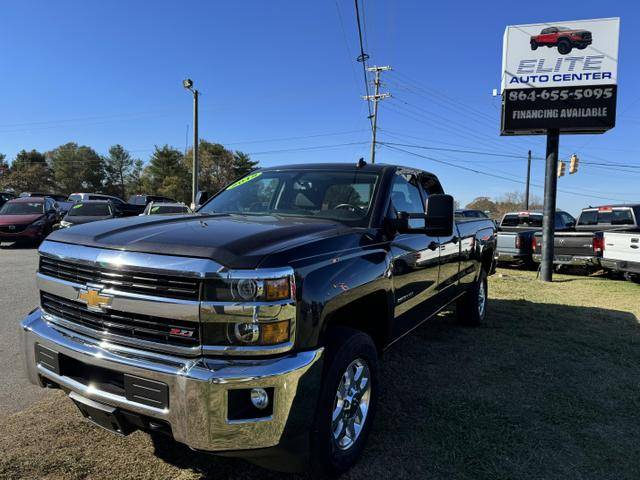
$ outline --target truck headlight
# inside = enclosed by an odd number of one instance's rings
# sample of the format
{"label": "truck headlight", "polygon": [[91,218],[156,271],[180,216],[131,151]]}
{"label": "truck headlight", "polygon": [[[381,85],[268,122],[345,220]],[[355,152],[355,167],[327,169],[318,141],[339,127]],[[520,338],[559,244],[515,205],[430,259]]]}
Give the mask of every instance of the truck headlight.
{"label": "truck headlight", "polygon": [[290,276],[276,278],[266,278],[262,279],[248,278],[235,279],[233,278],[208,280],[205,284],[204,301],[235,302],[270,302],[291,299],[295,298],[295,286]]}
{"label": "truck headlight", "polygon": [[213,355],[248,352],[252,354],[271,354],[275,351],[282,352],[292,349],[295,338],[296,300],[295,278],[291,267],[279,269],[259,269],[252,271],[229,271],[217,278],[205,280],[203,290],[203,300],[200,307],[200,316],[202,324],[202,338],[204,351]]}

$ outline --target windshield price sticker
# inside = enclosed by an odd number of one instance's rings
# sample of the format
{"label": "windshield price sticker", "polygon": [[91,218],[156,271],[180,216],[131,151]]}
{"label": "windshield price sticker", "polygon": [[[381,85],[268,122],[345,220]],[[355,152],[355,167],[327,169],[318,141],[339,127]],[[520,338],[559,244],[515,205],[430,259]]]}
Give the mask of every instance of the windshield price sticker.
{"label": "windshield price sticker", "polygon": [[502,83],[502,135],[546,134],[549,129],[557,129],[562,133],[602,133],[615,126],[615,119],[617,88],[617,67],[619,18],[602,19],[510,26],[506,28],[504,37]]}
{"label": "windshield price sticker", "polygon": [[226,190],[229,190],[235,188],[244,184],[262,175],[262,172],[257,172],[253,174],[251,174],[235,182],[226,188]]}

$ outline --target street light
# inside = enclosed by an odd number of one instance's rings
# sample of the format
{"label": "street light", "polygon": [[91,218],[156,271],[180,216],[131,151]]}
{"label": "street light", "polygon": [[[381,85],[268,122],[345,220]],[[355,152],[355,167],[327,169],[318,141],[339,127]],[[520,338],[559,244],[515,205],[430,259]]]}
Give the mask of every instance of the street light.
{"label": "street light", "polygon": [[199,169],[198,148],[198,98],[199,94],[198,90],[193,89],[193,81],[188,78],[183,80],[183,87],[193,93],[193,124],[194,122],[193,131],[194,136],[193,143],[193,163],[192,186],[192,203],[191,207],[195,209],[196,201],[196,197],[198,190],[198,173]]}

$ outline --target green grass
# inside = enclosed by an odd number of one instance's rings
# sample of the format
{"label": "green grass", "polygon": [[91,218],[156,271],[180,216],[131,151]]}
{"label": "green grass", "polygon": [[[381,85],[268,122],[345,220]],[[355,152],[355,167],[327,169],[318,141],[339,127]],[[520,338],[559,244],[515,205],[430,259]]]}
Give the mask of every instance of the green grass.
{"label": "green grass", "polygon": [[[490,302],[487,320],[479,329],[457,327],[452,311],[444,313],[396,345],[383,359],[380,405],[374,428],[362,460],[345,478],[379,478],[402,477],[440,479],[640,479],[640,285],[594,277],[556,275],[554,284],[544,284],[533,279],[536,273],[502,269],[490,279]],[[214,478],[282,478],[242,461],[197,454],[170,442],[154,444],[148,436],[139,432],[122,439],[88,425],[61,392],[54,393],[27,410],[0,421],[0,478],[168,478],[191,479]]]}

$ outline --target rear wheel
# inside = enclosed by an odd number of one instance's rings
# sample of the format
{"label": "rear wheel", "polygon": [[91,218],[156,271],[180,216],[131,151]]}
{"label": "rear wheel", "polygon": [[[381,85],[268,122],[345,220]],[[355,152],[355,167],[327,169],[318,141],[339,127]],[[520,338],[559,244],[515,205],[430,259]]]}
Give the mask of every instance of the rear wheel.
{"label": "rear wheel", "polygon": [[311,454],[313,471],[318,474],[336,476],[346,471],[356,463],[364,448],[376,410],[378,389],[378,370],[377,351],[374,343],[370,336],[360,331],[344,327],[335,327],[329,333],[326,345],[325,369],[323,383],[311,438]]}
{"label": "rear wheel", "polygon": [[458,300],[457,305],[457,317],[460,324],[467,326],[477,326],[481,324],[486,315],[487,299],[488,290],[487,275],[483,267],[477,280],[465,295]]}

